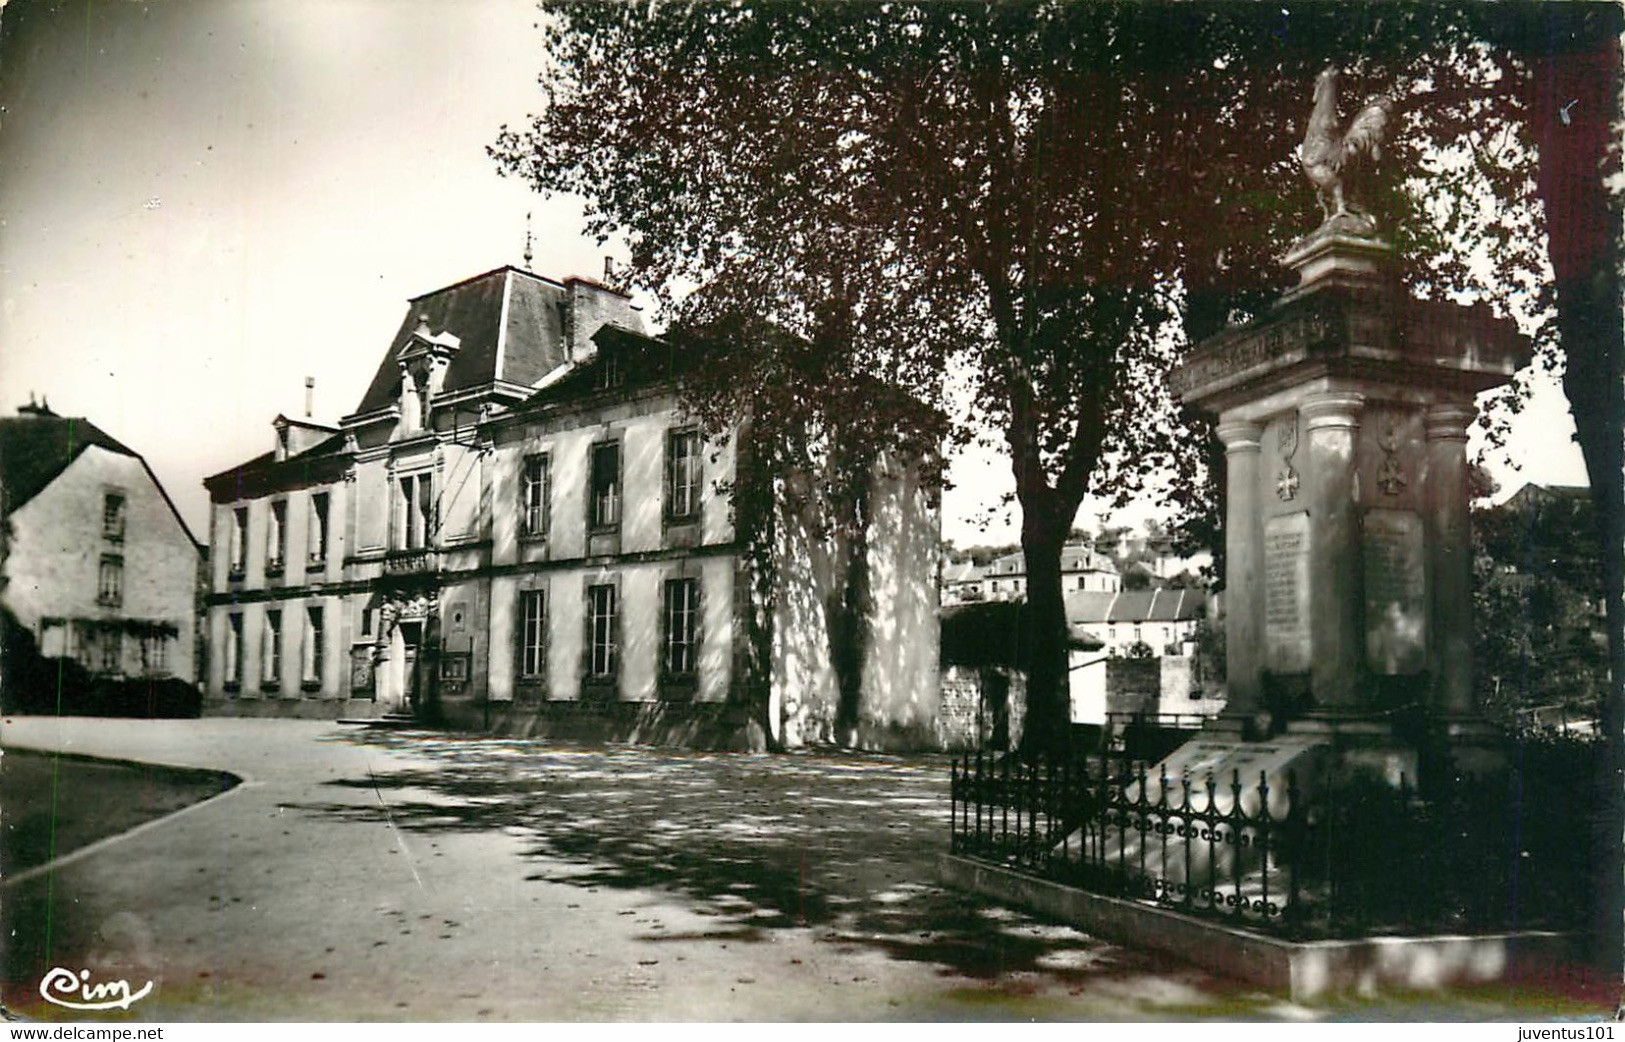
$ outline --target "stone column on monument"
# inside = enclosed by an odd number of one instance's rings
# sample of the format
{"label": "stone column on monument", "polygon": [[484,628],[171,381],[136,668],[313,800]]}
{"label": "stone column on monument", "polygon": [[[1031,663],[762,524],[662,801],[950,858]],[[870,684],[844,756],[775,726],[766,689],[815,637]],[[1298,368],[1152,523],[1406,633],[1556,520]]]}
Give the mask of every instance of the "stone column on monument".
{"label": "stone column on monument", "polygon": [[1428,468],[1424,496],[1432,587],[1431,602],[1433,645],[1431,651],[1433,712],[1447,718],[1464,719],[1478,716],[1472,673],[1472,574],[1466,446],[1467,429],[1476,412],[1470,402],[1450,402],[1431,405],[1425,419]]}
{"label": "stone column on monument", "polygon": [[1263,664],[1261,522],[1259,514],[1259,472],[1262,425],[1246,420],[1225,420],[1215,430],[1226,450],[1225,585],[1225,613],[1227,700],[1224,716],[1246,720],[1261,706]]}
{"label": "stone column on monument", "polygon": [[1310,630],[1313,652],[1310,680],[1316,714],[1339,716],[1358,714],[1365,638],[1361,626],[1362,591],[1355,562],[1359,561],[1358,491],[1355,464],[1355,452],[1364,397],[1358,393],[1333,391],[1309,395],[1298,408],[1305,433],[1309,456],[1306,476],[1310,534]]}

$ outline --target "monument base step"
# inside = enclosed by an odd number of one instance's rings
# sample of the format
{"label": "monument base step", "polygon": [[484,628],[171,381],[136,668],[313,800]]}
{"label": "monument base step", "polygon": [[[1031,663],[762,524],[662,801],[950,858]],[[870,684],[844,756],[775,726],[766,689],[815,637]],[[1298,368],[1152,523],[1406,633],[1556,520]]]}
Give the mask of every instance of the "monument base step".
{"label": "monument base step", "polygon": [[938,861],[939,877],[947,885],[1066,922],[1099,937],[1136,948],[1157,951],[1302,1003],[1346,993],[1366,996],[1498,983],[1545,982],[1564,979],[1575,964],[1575,940],[1571,934],[1537,931],[1475,935],[1397,936],[1298,942],[1284,940],[1187,915],[1148,903],[1102,896],[966,858],[943,854]]}

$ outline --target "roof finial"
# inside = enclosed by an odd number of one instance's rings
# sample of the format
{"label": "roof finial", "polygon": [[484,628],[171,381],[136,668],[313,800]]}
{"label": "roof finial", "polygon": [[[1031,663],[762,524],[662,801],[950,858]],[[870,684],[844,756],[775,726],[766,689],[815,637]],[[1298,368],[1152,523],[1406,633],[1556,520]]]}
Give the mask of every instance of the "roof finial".
{"label": "roof finial", "polygon": [[533,258],[533,246],[531,222],[532,215],[527,211],[526,220],[525,249],[523,255],[524,266],[527,271],[531,270]]}

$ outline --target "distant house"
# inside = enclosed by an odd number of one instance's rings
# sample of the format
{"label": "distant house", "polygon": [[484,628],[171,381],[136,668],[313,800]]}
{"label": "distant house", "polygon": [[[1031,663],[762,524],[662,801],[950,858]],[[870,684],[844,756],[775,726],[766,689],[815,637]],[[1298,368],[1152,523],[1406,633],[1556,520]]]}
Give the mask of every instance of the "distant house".
{"label": "distant house", "polygon": [[1160,586],[1184,573],[1196,574],[1212,565],[1212,554],[1204,550],[1187,557],[1176,553],[1174,536],[1160,531],[1143,532],[1125,528],[1112,530],[1098,538],[1095,543],[1097,550],[1112,557],[1122,566],[1121,572],[1142,574],[1150,586]]}
{"label": "distant house", "polygon": [[1072,593],[1067,596],[1068,621],[1073,635],[1101,641],[1099,652],[1070,652],[1069,685],[1074,723],[1105,724],[1110,717],[1137,714],[1186,718],[1210,717],[1221,711],[1225,703],[1222,690],[1203,674],[1194,646],[1198,622],[1207,614],[1207,594],[1195,589],[1157,588],[1109,593]]}
{"label": "distant house", "polygon": [[[1104,593],[1115,592],[1121,588],[1121,580],[1110,558],[1082,544],[1067,544],[1061,551],[1061,585],[1064,593],[1089,592]],[[982,599],[1006,601],[1025,598],[1027,591],[1026,564],[1024,554],[1019,551],[996,558],[981,572]]]}
{"label": "distant house", "polygon": [[941,602],[944,607],[979,602],[985,600],[984,568],[970,561],[944,563],[941,582]]}
{"label": "distant house", "polygon": [[1194,640],[1197,623],[1206,614],[1207,594],[1199,590],[1176,588],[1155,588],[1107,593],[1068,590],[1066,597],[1068,622],[1075,628],[1101,641],[1105,655],[1128,655],[1136,645],[1145,644],[1153,657],[1182,653],[1181,645]]}
{"label": "distant house", "polygon": [[31,634],[43,656],[75,660],[91,674],[113,678],[196,678],[194,614],[201,549],[144,458],[85,419],[59,416],[45,405],[29,403],[14,417],[0,419],[0,514],[8,533],[0,601]]}
{"label": "distant house", "polygon": [[1586,486],[1543,485],[1532,483],[1526,483],[1500,506],[1500,510],[1521,515],[1534,515],[1555,504],[1564,504],[1579,509],[1589,509],[1591,501],[1591,489]]}

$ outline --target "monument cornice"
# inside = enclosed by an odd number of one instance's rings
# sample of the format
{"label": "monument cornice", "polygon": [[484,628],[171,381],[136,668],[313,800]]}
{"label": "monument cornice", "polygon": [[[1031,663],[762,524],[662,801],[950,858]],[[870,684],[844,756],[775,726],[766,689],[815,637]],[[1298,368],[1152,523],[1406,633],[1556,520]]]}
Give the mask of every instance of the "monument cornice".
{"label": "monument cornice", "polygon": [[1219,333],[1200,344],[1169,374],[1170,388],[1177,399],[1217,412],[1318,375],[1352,378],[1400,379],[1439,390],[1470,395],[1502,383],[1530,360],[1531,346],[1510,320],[1498,318],[1486,307],[1420,300],[1370,280],[1327,278],[1304,294],[1286,300],[1254,322]]}

